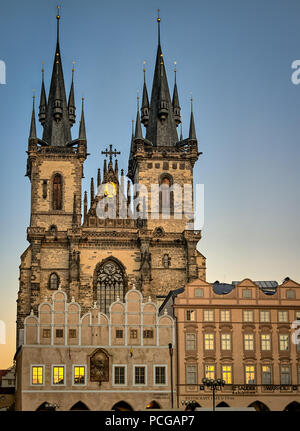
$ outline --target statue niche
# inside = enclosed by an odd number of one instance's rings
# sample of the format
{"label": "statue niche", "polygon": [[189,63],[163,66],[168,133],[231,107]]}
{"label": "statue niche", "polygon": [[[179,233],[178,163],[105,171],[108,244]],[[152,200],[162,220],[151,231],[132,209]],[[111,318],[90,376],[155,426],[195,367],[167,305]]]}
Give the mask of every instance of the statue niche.
{"label": "statue niche", "polygon": [[80,252],[74,250],[74,251],[70,253],[70,266],[69,264],[70,272],[70,281],[79,281],[80,271]]}
{"label": "statue niche", "polygon": [[97,349],[92,355],[90,358],[90,381],[93,382],[104,382],[109,381],[109,357],[106,351],[102,349]]}

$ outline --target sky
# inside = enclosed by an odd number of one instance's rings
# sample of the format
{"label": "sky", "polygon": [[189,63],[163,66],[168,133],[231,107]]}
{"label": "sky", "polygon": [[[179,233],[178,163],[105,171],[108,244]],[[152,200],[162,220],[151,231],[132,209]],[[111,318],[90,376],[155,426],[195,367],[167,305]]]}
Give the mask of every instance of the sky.
{"label": "sky", "polygon": [[[195,182],[205,185],[205,220],[198,249],[207,259],[207,280],[230,282],[248,277],[254,280],[277,280],[280,284],[286,276],[300,282],[300,229],[299,225],[300,187],[300,86],[292,83],[292,62],[300,58],[300,1],[296,0],[171,0],[150,1],[140,0],[100,2],[96,0],[63,0],[61,4],[61,22],[60,39],[62,60],[67,91],[70,87],[72,64],[75,60],[75,90],[78,120],[80,113],[80,98],[85,95],[85,115],[89,156],[86,162],[83,190],[87,189],[90,178],[104,162],[100,152],[111,143],[120,150],[119,167],[126,170],[131,138],[131,121],[136,117],[136,96],[143,83],[143,61],[146,61],[146,80],[150,94],[157,44],[157,8],[161,9],[161,42],[171,93],[174,85],[174,61],[177,61],[177,81],[182,113],[184,138],[188,134],[191,91],[194,99],[194,115],[199,148],[203,153],[194,169]],[[50,0],[12,0],[8,3],[1,0],[0,31],[0,59],[6,64],[6,84],[0,84],[1,205],[0,220],[0,319],[6,324],[6,344],[0,346],[0,369],[11,365],[15,349],[15,326],[20,256],[28,245],[26,235],[30,214],[30,182],[25,176],[27,143],[30,123],[33,88],[39,98],[41,79],[41,62],[45,62],[45,85],[48,93],[56,40],[56,1]],[[78,135],[78,121],[72,129],[73,139]],[[38,122],[38,136],[41,137],[41,128]]]}

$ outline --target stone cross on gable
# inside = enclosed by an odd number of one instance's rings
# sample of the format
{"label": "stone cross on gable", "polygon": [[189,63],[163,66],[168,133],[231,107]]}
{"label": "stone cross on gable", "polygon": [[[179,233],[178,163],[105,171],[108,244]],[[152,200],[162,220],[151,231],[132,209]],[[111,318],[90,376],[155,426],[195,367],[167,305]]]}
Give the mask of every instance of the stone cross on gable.
{"label": "stone cross on gable", "polygon": [[110,158],[110,163],[112,162],[113,154],[115,157],[121,153],[115,149],[116,150],[112,150],[112,144],[110,144],[110,148],[108,152],[107,148],[106,150],[101,152],[101,154],[106,155],[104,156],[109,156]]}

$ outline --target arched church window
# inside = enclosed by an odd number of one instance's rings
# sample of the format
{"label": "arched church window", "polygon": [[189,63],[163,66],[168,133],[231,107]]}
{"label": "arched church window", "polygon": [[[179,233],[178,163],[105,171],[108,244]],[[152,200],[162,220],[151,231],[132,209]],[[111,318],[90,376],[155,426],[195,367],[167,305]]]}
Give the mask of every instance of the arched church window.
{"label": "arched church window", "polygon": [[57,274],[56,273],[52,273],[50,276],[49,281],[49,288],[52,290],[57,290],[59,286],[59,279]]}
{"label": "arched church window", "polygon": [[96,285],[97,303],[100,307],[100,311],[101,311],[107,314],[109,311],[109,306],[115,301],[116,301],[119,297],[120,301],[124,301],[125,288],[124,271],[118,263],[113,260],[108,260],[101,265],[97,270],[96,275]]}
{"label": "arched church window", "polygon": [[53,179],[53,210],[61,210],[62,208],[62,177],[60,174],[56,174]]}
{"label": "arched church window", "polygon": [[167,214],[173,214],[174,212],[174,199],[173,190],[169,190],[173,184],[172,177],[165,175],[160,179],[160,194],[159,199],[160,213]]}
{"label": "arched church window", "polygon": [[164,254],[163,259],[163,264],[164,268],[169,268],[170,264],[170,258],[168,254]]}

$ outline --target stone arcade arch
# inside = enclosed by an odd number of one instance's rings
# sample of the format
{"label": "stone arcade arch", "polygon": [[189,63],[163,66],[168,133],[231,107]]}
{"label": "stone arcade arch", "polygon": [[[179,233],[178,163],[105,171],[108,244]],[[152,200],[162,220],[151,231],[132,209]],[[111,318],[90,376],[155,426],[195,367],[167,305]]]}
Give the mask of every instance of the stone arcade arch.
{"label": "stone arcade arch", "polygon": [[223,401],[218,404],[217,405],[216,407],[231,407],[225,402]]}
{"label": "stone arcade arch", "polygon": [[188,403],[185,409],[185,411],[195,411],[196,408],[201,407],[201,406],[198,402],[194,401],[189,403]]}
{"label": "stone arcade arch", "polygon": [[123,401],[118,401],[120,402],[115,403],[113,407],[112,408],[113,411],[134,411],[133,409],[127,402]]}
{"label": "stone arcade arch", "polygon": [[127,289],[127,278],[125,274],[125,268],[119,260],[113,257],[106,258],[96,266],[94,274],[94,299],[100,307],[100,311],[108,315],[110,305],[119,298],[119,300],[123,302]]}
{"label": "stone arcade arch", "polygon": [[51,405],[51,404],[46,401],[42,403],[36,410],[37,411],[52,411],[56,409]]}
{"label": "stone arcade arch", "polygon": [[154,400],[151,401],[151,402],[147,404],[146,409],[161,409],[161,407],[158,402],[157,402]]}
{"label": "stone arcade arch", "polygon": [[252,403],[247,407],[254,407],[256,411],[267,411],[271,410],[262,402],[260,401],[256,401]]}
{"label": "stone arcade arch", "polygon": [[70,411],[82,411],[89,410],[89,408],[82,402],[80,401],[76,403],[70,408]]}
{"label": "stone arcade arch", "polygon": [[284,408],[284,411],[298,411],[299,413],[300,409],[300,403],[295,401],[294,401],[290,403]]}

